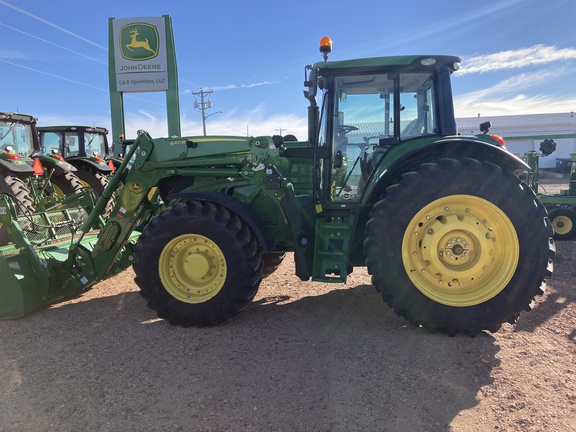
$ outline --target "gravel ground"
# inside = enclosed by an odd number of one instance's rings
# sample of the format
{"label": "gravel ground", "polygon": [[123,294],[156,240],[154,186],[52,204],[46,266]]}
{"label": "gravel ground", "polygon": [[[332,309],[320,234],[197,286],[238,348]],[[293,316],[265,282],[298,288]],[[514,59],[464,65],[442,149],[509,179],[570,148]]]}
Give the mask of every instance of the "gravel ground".
{"label": "gravel ground", "polygon": [[363,269],[356,269],[345,286],[300,281],[295,275],[291,255],[272,276],[264,280],[253,304],[231,322],[213,328],[178,328],[156,318],[139,295],[130,269],[96,286],[82,296],[18,320],[0,321],[0,431],[263,431],[433,431],[573,431],[576,420],[576,242],[558,242],[554,273],[545,296],[539,298],[533,312],[523,314],[515,326],[506,324],[497,334],[485,333],[473,338],[428,333],[408,325],[382,302]]}

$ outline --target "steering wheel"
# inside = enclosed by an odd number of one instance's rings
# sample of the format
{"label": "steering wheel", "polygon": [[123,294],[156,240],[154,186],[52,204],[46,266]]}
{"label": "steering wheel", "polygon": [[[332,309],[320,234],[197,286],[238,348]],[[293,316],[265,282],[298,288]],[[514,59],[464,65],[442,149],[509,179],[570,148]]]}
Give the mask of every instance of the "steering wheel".
{"label": "steering wheel", "polygon": [[343,135],[343,136],[352,131],[358,130],[358,127],[347,125],[341,125],[336,127],[336,131],[339,135]]}

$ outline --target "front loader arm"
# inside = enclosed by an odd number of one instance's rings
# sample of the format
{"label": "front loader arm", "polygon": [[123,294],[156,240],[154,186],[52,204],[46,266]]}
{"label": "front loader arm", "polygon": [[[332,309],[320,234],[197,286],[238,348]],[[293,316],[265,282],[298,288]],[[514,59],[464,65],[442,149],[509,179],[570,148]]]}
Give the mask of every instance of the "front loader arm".
{"label": "front loader arm", "polygon": [[[97,282],[107,278],[132,265],[133,249],[138,233],[135,227],[158,209],[160,203],[154,203],[156,194],[153,189],[163,171],[154,169],[144,172],[142,168],[155,147],[148,133],[140,132],[117,174],[113,177],[84,224],[78,238],[35,248],[23,234],[8,198],[3,195],[0,204],[0,213],[11,213],[4,215],[0,214],[0,219],[9,230],[14,244],[0,249],[0,277],[3,282],[0,286],[0,318],[15,318],[63,299],[79,294]],[[91,230],[97,225],[102,209],[119,185],[121,174],[128,164],[133,155],[135,163],[128,176],[112,215],[101,230],[96,234]]]}
{"label": "front loader arm", "polygon": [[138,235],[134,229],[159,208],[159,203],[155,202],[158,194],[155,187],[161,175],[161,170],[143,171],[144,162],[148,159],[154,148],[153,140],[145,131],[139,131],[139,135],[116,174],[112,179],[82,229],[83,234],[88,232],[95,223],[101,209],[115,192],[121,181],[121,176],[130,160],[135,156],[134,164],[125,180],[125,184],[122,188],[113,212],[104,226],[100,231],[96,242],[85,244],[81,237],[71,249],[65,264],[67,270],[80,270],[76,272],[71,271],[72,278],[81,283],[83,289],[94,283],[111,276],[131,265],[133,246]]}

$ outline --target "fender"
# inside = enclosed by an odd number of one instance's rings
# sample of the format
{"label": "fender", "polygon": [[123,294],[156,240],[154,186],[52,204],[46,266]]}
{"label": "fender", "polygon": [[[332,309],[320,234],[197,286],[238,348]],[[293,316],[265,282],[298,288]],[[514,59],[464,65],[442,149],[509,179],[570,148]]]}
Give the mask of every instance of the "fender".
{"label": "fender", "polygon": [[74,166],[67,162],[59,161],[49,156],[40,155],[36,156],[41,162],[44,167],[54,170],[54,175],[58,176],[66,172],[74,172],[78,170]]}
{"label": "fender", "polygon": [[68,162],[76,167],[83,166],[88,166],[94,168],[102,173],[107,175],[111,173],[112,169],[106,164],[102,164],[85,158],[67,158]]}
{"label": "fender", "polygon": [[529,166],[523,160],[501,147],[469,137],[450,137],[436,141],[428,146],[408,152],[402,157],[395,160],[391,165],[385,166],[385,156],[381,161],[369,180],[368,189],[364,201],[376,201],[385,188],[394,182],[401,174],[422,163],[431,162],[443,158],[458,158],[469,157],[484,162],[491,162],[508,171],[530,170]]}
{"label": "fender", "polygon": [[32,175],[35,172],[31,165],[29,165],[26,163],[13,163],[6,161],[0,159],[0,171],[7,171],[16,174]]}
{"label": "fender", "polygon": [[265,225],[257,214],[253,212],[251,208],[244,203],[228,195],[216,192],[206,191],[198,191],[194,192],[181,192],[170,195],[166,198],[170,200],[177,199],[187,201],[197,200],[202,201],[209,201],[221,205],[237,215],[245,222],[249,225],[252,230],[256,235],[262,247],[262,251],[266,253],[270,252],[274,249],[275,243],[269,232],[265,229]]}

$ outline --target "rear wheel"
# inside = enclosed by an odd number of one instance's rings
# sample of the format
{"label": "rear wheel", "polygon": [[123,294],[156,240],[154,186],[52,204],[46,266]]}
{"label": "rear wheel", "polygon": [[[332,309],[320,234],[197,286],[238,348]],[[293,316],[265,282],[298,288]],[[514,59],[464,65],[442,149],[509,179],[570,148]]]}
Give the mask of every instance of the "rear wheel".
{"label": "rear wheel", "polygon": [[211,203],[192,201],[171,206],[150,221],[139,238],[134,262],[135,279],[150,307],[161,317],[175,325],[190,326],[202,326],[222,323],[235,316],[251,302],[257,292],[261,279],[262,256],[260,247],[253,233],[240,218],[223,207]]}
{"label": "rear wheel", "polygon": [[[85,165],[76,166],[77,170],[76,175],[86,187],[90,187],[92,190],[97,201],[103,193],[109,182],[107,176],[102,173],[95,168]],[[113,209],[115,202],[114,196],[113,194],[100,214],[104,220],[108,219]]]}
{"label": "rear wheel", "polygon": [[559,240],[573,240],[576,236],[576,212],[572,206],[560,206],[555,206],[548,209],[549,214],[549,218],[551,221],[554,232],[554,239]]}
{"label": "rear wheel", "polygon": [[[25,214],[30,214],[34,213],[33,200],[30,191],[24,182],[19,178],[9,174],[2,174],[0,177],[0,193],[9,195],[12,199],[18,215]],[[0,227],[0,247],[10,243],[10,237],[8,231],[5,227]]]}
{"label": "rear wheel", "polygon": [[27,182],[28,188],[32,191],[34,199],[34,207],[37,212],[56,209],[55,204],[68,196],[72,195],[85,189],[85,187],[77,176],[70,172],[62,172],[61,174],[51,176],[49,180],[46,176],[40,176],[28,177]]}
{"label": "rear wheel", "polygon": [[60,200],[67,196],[74,194],[83,190],[85,187],[81,181],[77,176],[70,172],[65,172],[60,175],[53,177],[50,180],[54,187],[56,195],[57,200]]}
{"label": "rear wheel", "polygon": [[397,183],[389,187],[374,207],[366,228],[365,249],[368,267],[374,285],[397,314],[406,318],[414,325],[420,325],[433,332],[440,331],[453,335],[460,333],[474,335],[483,330],[497,331],[503,322],[514,323],[522,310],[530,310],[534,296],[543,294],[545,285],[544,278],[551,274],[554,251],[551,226],[544,208],[531,190],[510,172],[502,171],[498,166],[469,159],[444,159],[437,163],[426,163],[403,175]]}

